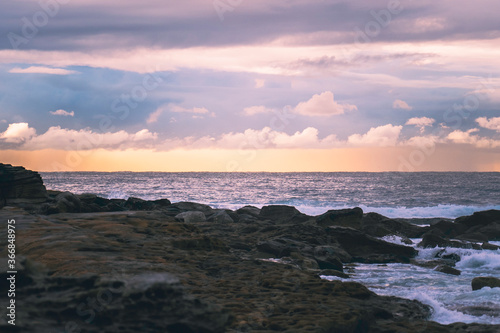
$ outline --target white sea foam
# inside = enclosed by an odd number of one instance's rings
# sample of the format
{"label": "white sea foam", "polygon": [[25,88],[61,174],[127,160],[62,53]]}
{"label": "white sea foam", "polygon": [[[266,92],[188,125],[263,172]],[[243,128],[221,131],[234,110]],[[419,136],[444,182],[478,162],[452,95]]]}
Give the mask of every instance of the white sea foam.
{"label": "white sea foam", "polygon": [[[487,250],[473,253],[462,258],[455,266],[459,269],[484,269],[500,271],[500,250],[494,251],[485,251]],[[497,274],[500,274],[498,271]]]}

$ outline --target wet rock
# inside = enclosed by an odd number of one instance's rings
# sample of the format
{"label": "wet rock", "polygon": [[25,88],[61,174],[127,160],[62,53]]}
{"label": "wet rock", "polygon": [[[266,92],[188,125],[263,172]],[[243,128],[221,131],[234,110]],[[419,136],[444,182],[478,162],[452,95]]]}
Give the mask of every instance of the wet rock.
{"label": "wet rock", "polygon": [[500,286],[500,279],[493,277],[476,277],[471,281],[472,290],[477,290],[481,289],[485,287],[495,288],[499,288]]}
{"label": "wet rock", "polygon": [[270,206],[264,206],[261,210],[258,217],[263,220],[270,220],[275,223],[298,223],[303,222],[309,219],[307,215],[300,213],[296,208],[292,206],[280,205],[272,205]]}
{"label": "wet rock", "polygon": [[352,209],[330,210],[323,214],[316,217],[316,224],[323,226],[341,226],[355,228],[359,228],[361,225],[361,220],[363,216],[363,212],[361,208],[357,207]]}
{"label": "wet rock", "polygon": [[482,249],[487,250],[499,250],[500,248],[500,246],[499,246],[486,242],[481,245]]}
{"label": "wet rock", "polygon": [[188,223],[199,222],[204,222],[206,221],[206,217],[204,213],[200,211],[189,211],[178,214],[174,217],[179,221]]}
{"label": "wet rock", "polygon": [[31,171],[19,166],[13,166],[9,164],[4,164],[0,163],[0,209],[6,205],[28,206],[45,202],[48,197],[46,189],[40,176],[37,172]]}
{"label": "wet rock", "polygon": [[394,244],[383,241],[367,235],[355,229],[338,227],[329,227],[326,231],[328,235],[334,237],[339,244],[353,257],[353,261],[368,263],[378,263],[397,262],[408,263],[410,259],[416,256],[418,252],[411,247]]}
{"label": "wet rock", "polygon": [[461,273],[461,271],[447,265],[439,265],[433,270],[447,274],[459,276]]}
{"label": "wet rock", "polygon": [[340,271],[331,269],[325,269],[320,271],[319,275],[328,276],[334,276],[346,279],[351,277],[348,275]]}
{"label": "wet rock", "polygon": [[457,248],[470,249],[481,249],[479,245],[471,243],[458,241],[452,241],[439,236],[433,231],[433,232],[426,233],[423,237],[421,242],[416,246],[423,248],[447,247]]}
{"label": "wet rock", "polygon": [[134,211],[141,210],[151,210],[155,208],[156,206],[153,202],[144,200],[139,198],[129,197],[125,203],[125,207],[130,210],[136,210]]}

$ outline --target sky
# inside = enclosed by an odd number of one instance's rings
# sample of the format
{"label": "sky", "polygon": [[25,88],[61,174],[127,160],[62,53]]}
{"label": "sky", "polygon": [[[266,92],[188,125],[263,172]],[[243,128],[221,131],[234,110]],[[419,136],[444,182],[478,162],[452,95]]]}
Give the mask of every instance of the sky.
{"label": "sky", "polygon": [[0,161],[41,171],[439,171],[500,171],[500,2],[493,0],[466,1],[462,0],[421,1],[401,0],[183,0],[107,1],[85,0],[17,0],[2,3],[0,14]]}

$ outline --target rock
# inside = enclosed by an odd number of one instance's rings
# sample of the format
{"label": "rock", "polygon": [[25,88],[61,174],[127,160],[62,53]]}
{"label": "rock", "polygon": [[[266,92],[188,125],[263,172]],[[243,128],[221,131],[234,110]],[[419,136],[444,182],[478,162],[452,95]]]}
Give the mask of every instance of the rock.
{"label": "rock", "polygon": [[326,231],[328,235],[334,237],[339,244],[353,257],[352,261],[368,263],[380,263],[397,262],[408,263],[410,259],[416,256],[418,252],[411,247],[394,244],[383,241],[367,235],[355,229],[339,227],[328,227]]}
{"label": "rock", "polygon": [[435,234],[435,231],[430,231],[432,232],[427,233],[423,236],[422,241],[416,246],[424,248],[447,247],[459,248],[470,249],[481,249],[479,245],[471,243],[456,241],[451,241],[439,236]]}
{"label": "rock", "polygon": [[177,209],[181,212],[192,211],[197,211],[201,212],[205,214],[205,216],[208,216],[214,213],[214,211],[210,206],[202,204],[191,202],[179,202],[177,203],[172,204],[167,208],[171,210],[176,209]]}
{"label": "rock", "polygon": [[82,208],[82,204],[79,198],[73,194],[69,192],[64,192],[56,196],[55,201],[56,199],[56,206],[59,213],[76,213],[81,212]]}
{"label": "rock", "polygon": [[328,276],[334,276],[346,279],[349,278],[350,278],[349,275],[337,270],[327,269],[323,269],[319,274],[319,275]]}
{"label": "rock", "polygon": [[500,248],[500,246],[499,246],[486,242],[481,245],[482,249],[487,250],[499,250]]}
{"label": "rock", "polygon": [[455,275],[457,276],[461,274],[461,271],[447,265],[440,265],[433,269],[436,271],[441,272],[446,274]]}
{"label": "rock", "polygon": [[343,272],[343,265],[341,261],[338,257],[335,252],[331,247],[325,246],[319,246],[314,248],[314,258],[317,262],[320,269],[329,269],[338,271]]}
{"label": "rock", "polygon": [[19,166],[15,167],[9,164],[4,164],[0,163],[0,209],[6,205],[22,205],[27,206],[46,202],[48,197],[46,189],[40,176],[37,172],[31,171]]}
{"label": "rock", "polygon": [[486,211],[474,212],[473,215],[469,216],[460,217],[455,220],[455,223],[463,225],[469,228],[477,226],[485,226],[491,223],[500,223],[500,210],[488,210]]}
{"label": "rock", "polygon": [[234,221],[232,217],[224,210],[216,210],[216,212],[207,219],[208,221],[216,223],[220,223],[225,224],[230,223],[234,223]]}
{"label": "rock", "polygon": [[206,222],[206,217],[204,213],[200,211],[189,211],[178,214],[174,217],[179,221],[180,221],[188,223],[199,222]]}
{"label": "rock", "polygon": [[266,253],[271,254],[275,256],[275,258],[280,258],[284,256],[289,256],[293,251],[299,252],[300,248],[304,247],[304,244],[296,241],[284,238],[276,238],[278,239],[273,239],[257,243],[257,250]]}
{"label": "rock", "polygon": [[151,210],[155,208],[155,204],[153,202],[144,200],[139,198],[129,197],[125,203],[125,207],[129,209],[130,210],[136,210],[134,211],[141,210]]}
{"label": "rock", "polygon": [[[17,272],[16,297],[23,305],[18,307],[16,314],[16,328],[23,332],[83,331],[92,333],[105,332],[132,332],[151,331],[174,332],[224,332],[229,322],[229,315],[220,308],[187,294],[178,278],[168,273],[145,272],[137,275],[122,275],[114,277],[100,278],[95,275],[88,275],[80,277],[56,277],[50,276],[36,264],[25,259],[17,263]],[[6,281],[6,273],[0,273],[1,281]],[[7,331],[7,326],[2,325],[2,330]]]}
{"label": "rock", "polygon": [[275,223],[299,223],[305,221],[310,218],[306,215],[299,212],[296,208],[292,206],[280,205],[272,205],[270,206],[264,206],[261,210],[258,217],[263,220],[270,220]]}
{"label": "rock", "polygon": [[361,225],[361,220],[363,216],[363,212],[361,208],[357,207],[352,209],[330,210],[323,214],[316,217],[316,224],[323,226],[341,226],[355,228],[359,228]]}
{"label": "rock", "polygon": [[241,215],[243,214],[251,216],[256,218],[259,217],[260,213],[261,210],[259,208],[252,206],[244,206],[236,211],[236,213]]}
{"label": "rock", "polygon": [[419,237],[423,234],[425,230],[421,227],[414,225],[404,221],[399,221],[395,219],[391,219],[377,213],[368,213],[363,216],[361,222],[361,226],[360,230],[372,236],[377,237],[382,237],[390,235],[396,235],[413,238]]}
{"label": "rock", "polygon": [[472,290],[477,290],[481,289],[485,287],[496,288],[500,288],[500,279],[493,277],[476,277],[471,281]]}

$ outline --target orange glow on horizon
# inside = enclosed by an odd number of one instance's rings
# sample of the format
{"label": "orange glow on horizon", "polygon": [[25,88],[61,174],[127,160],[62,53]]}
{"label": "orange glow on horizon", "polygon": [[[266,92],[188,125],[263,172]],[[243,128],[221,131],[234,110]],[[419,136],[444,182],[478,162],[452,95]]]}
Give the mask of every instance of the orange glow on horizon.
{"label": "orange glow on horizon", "polygon": [[470,147],[466,152],[462,146],[438,146],[435,152],[427,156],[410,147],[389,147],[318,149],[285,149],[239,150],[206,149],[198,150],[175,150],[164,152],[158,152],[150,150],[136,150],[110,151],[101,149],[89,151],[69,151],[55,150],[21,151],[8,150],[0,152],[0,162],[15,165],[20,165],[33,170],[46,172],[57,171],[152,171],[175,172],[205,171],[212,172],[303,172],[366,171],[371,172],[396,171],[500,171],[500,154],[483,151]]}

